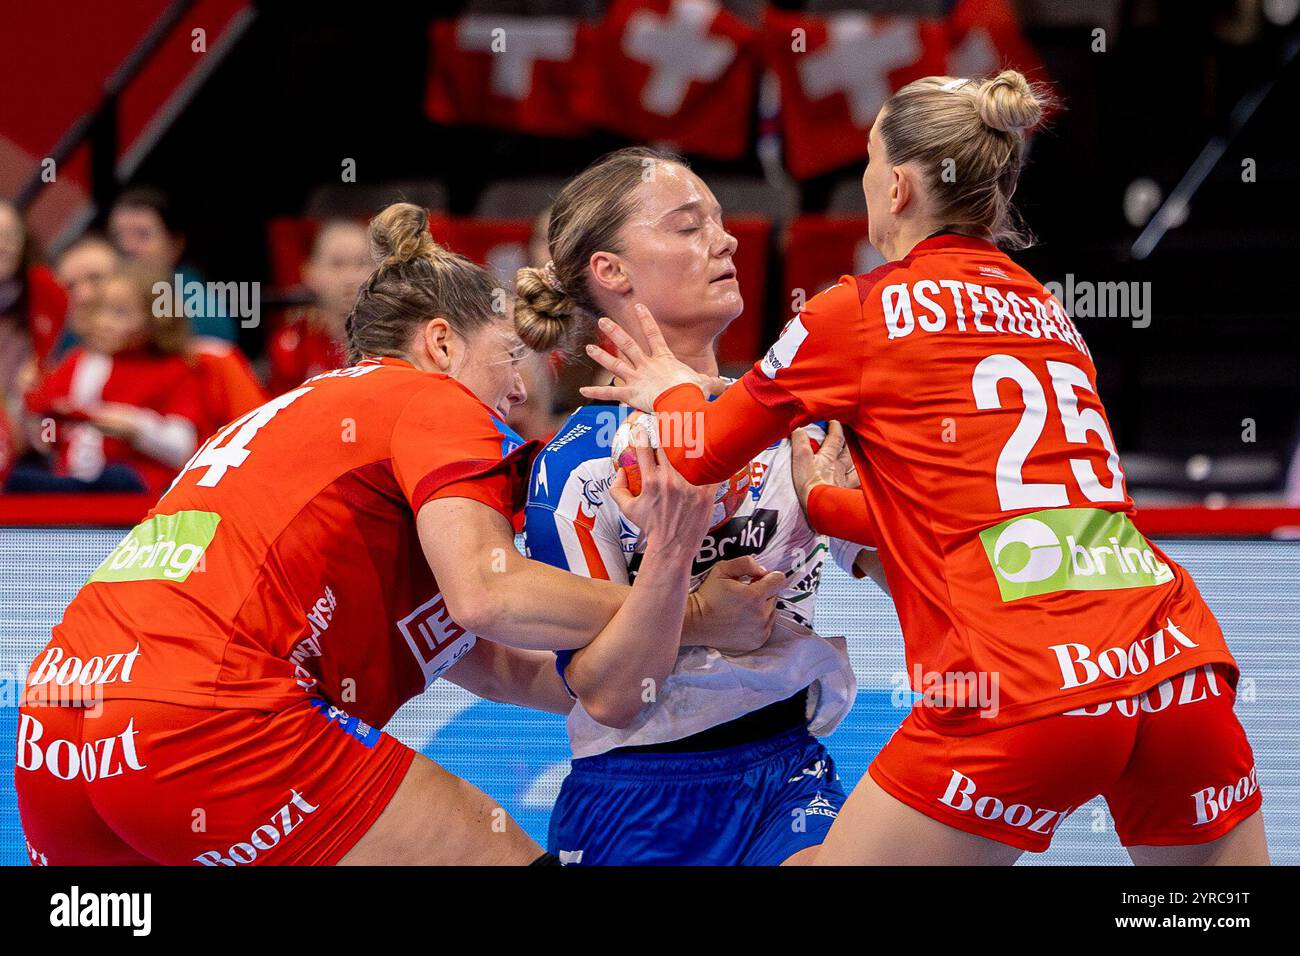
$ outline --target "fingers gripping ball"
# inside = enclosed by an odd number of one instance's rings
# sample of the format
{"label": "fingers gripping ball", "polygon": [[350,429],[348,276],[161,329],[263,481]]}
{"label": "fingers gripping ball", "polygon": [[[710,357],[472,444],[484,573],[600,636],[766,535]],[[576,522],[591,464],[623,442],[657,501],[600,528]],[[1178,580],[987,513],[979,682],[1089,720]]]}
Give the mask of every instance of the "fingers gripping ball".
{"label": "fingers gripping ball", "polygon": [[621,468],[625,471],[628,489],[634,496],[641,493],[641,476],[638,462],[633,445],[634,432],[639,432],[653,448],[659,448],[658,423],[655,415],[634,410],[620,425],[616,431],[611,442],[611,458],[616,470]]}
{"label": "fingers gripping ball", "polygon": [[[634,495],[641,494],[641,475],[633,443],[634,432],[642,432],[652,448],[660,448],[660,440],[657,418],[651,413],[632,411],[615,432],[611,445],[611,459],[616,469],[625,471],[628,490]],[[750,488],[751,470],[748,464],[717,487],[709,530],[715,529],[733,516],[742,504]]]}

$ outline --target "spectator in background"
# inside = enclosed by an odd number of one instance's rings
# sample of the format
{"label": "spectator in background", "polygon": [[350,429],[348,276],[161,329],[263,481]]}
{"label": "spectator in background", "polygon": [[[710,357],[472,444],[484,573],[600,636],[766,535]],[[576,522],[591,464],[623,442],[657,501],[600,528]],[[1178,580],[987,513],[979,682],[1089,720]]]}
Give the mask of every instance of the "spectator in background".
{"label": "spectator in background", "polygon": [[[204,398],[208,432],[264,403],[267,397],[246,358],[231,342],[204,336],[191,336],[188,350],[204,383]],[[121,268],[122,260],[111,243],[97,233],[87,233],[64,250],[56,263],[56,273],[69,298],[68,320],[58,354],[65,354],[80,338],[80,330],[98,307],[105,282]],[[159,281],[174,282],[174,274]]]}
{"label": "spectator in background", "polygon": [[365,226],[352,220],[332,219],[324,223],[316,235],[309,258],[303,269],[303,283],[312,295],[313,305],[293,311],[267,345],[270,393],[277,395],[294,388],[307,378],[346,364],[346,320],[354,305],[360,286],[368,280],[375,267]]}
{"label": "spectator in background", "polygon": [[21,426],[21,397],[47,366],[66,317],[68,300],[51,271],[39,262],[39,251],[19,211],[8,201],[0,199],[0,481],[27,446]]}
{"label": "spectator in background", "polygon": [[[163,274],[170,283],[178,273],[183,283],[204,281],[191,265],[180,263],[186,244],[185,235],[174,209],[166,195],[152,187],[134,187],[123,192],[112,207],[108,221],[109,235],[114,246],[128,260],[139,263],[147,269]],[[202,314],[190,316],[190,327],[195,335],[232,342],[237,338],[234,323],[218,306],[206,300]]]}
{"label": "spectator in background", "polygon": [[202,440],[225,424],[264,404],[269,396],[243,353],[233,344],[210,338],[197,336],[192,338],[188,351],[203,384],[205,419],[200,434]]}
{"label": "spectator in background", "polygon": [[0,199],[0,321],[8,321],[25,335],[32,356],[41,365],[45,364],[62,329],[68,306],[68,300],[51,270],[40,261],[40,253],[18,210],[8,201]]}
{"label": "spectator in background", "polygon": [[85,314],[80,343],[43,381],[26,394],[27,426],[33,447],[44,454],[43,461],[18,461],[8,477],[6,492],[86,491],[135,491],[158,495],[195,450],[200,432],[207,424],[202,379],[187,356],[189,337],[185,316],[155,316],[153,287],[163,276],[130,262],[106,279],[98,306]]}
{"label": "spectator in background", "polygon": [[60,252],[55,264],[55,273],[58,281],[68,296],[68,314],[63,333],[55,352],[55,359],[61,358],[79,340],[80,330],[87,316],[98,306],[103,287],[109,276],[119,270],[122,261],[113,245],[103,236],[97,233],[86,233]]}

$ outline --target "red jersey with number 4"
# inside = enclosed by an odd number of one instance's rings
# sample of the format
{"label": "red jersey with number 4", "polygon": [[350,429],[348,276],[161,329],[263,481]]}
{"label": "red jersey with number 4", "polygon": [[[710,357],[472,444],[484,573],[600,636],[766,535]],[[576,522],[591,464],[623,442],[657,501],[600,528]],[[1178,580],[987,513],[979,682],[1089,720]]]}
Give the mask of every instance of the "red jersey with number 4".
{"label": "red jersey with number 4", "polygon": [[753,445],[810,420],[836,419],[844,423],[903,630],[912,687],[927,698],[929,714],[959,733],[972,733],[1131,695],[1202,663],[1233,662],[1218,625],[1187,573],[1137,531],[1116,448],[1097,391],[1095,370],[1086,345],[1060,303],[1035,279],[989,242],[943,233],[921,242],[906,258],[841,282],[812,299],[761,361],[711,406],[689,385],[661,394],[655,410],[705,415],[703,456],[674,456],[692,481],[715,480]]}
{"label": "red jersey with number 4", "polygon": [[129,533],[78,593],[28,673],[27,703],[91,696],[156,700],[201,707],[277,710],[316,695],[377,726],[467,652],[476,640],[450,617],[419,545],[415,516],[424,504],[437,498],[464,497],[482,502],[518,524],[532,450],[464,386],[445,375],[422,372],[397,359],[387,358],[320,375],[227,425],[202,447],[144,521]]}

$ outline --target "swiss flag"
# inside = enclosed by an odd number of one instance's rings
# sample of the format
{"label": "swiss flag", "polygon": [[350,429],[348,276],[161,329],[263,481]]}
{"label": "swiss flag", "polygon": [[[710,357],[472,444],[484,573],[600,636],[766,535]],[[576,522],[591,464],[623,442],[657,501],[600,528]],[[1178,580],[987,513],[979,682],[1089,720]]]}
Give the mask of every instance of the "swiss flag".
{"label": "swiss flag", "polygon": [[945,25],[939,21],[900,17],[881,17],[850,11],[821,18],[768,9],[764,14],[763,41],[766,58],[778,77],[781,93],[781,120],[787,166],[796,178],[808,178],[867,158],[867,135],[881,106],[896,89],[917,78],[944,74],[947,39]]}
{"label": "swiss flag", "polygon": [[1009,0],[959,0],[947,21],[949,47],[945,72],[950,76],[972,78],[988,76],[1004,68],[1016,69],[1031,80],[1046,81],[1049,77],[1034,48],[1024,38],[1015,10]]}
{"label": "swiss flag", "polygon": [[575,64],[591,54],[584,52],[593,28],[570,18],[473,15],[458,18],[435,20],[431,27],[429,76],[426,94],[426,112],[435,122],[447,124],[477,124],[547,136],[573,136],[588,131],[572,110],[576,80]]}
{"label": "swiss flag", "polygon": [[685,152],[721,158],[734,158],[744,155],[750,143],[760,59],[758,34],[714,0],[614,0],[596,32],[589,54],[582,60],[582,77],[574,107],[587,122],[637,140],[670,143]]}

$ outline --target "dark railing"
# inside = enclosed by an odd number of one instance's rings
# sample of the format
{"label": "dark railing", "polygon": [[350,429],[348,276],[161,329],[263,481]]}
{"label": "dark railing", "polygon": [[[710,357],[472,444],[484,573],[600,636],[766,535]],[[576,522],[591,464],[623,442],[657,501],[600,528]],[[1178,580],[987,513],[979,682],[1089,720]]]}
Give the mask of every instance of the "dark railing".
{"label": "dark railing", "polygon": [[[66,161],[83,142],[91,142],[92,192],[97,197],[112,196],[117,190],[117,105],[120,94],[149,61],[158,48],[177,24],[195,4],[196,0],[174,0],[104,83],[101,96],[95,106],[75,120],[59,139],[47,156],[58,166]],[[13,198],[18,210],[25,210],[35,198],[43,185],[41,171],[36,171]]]}

